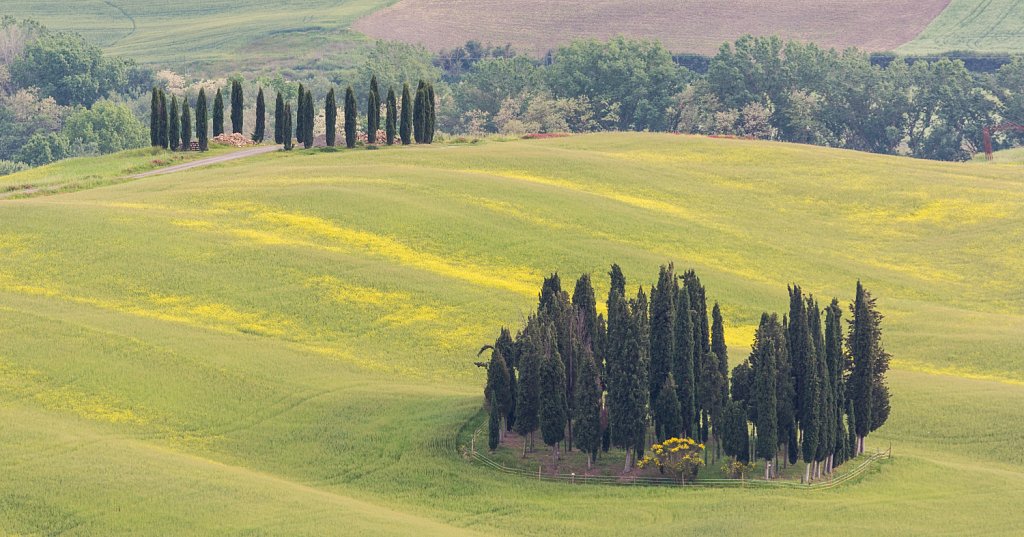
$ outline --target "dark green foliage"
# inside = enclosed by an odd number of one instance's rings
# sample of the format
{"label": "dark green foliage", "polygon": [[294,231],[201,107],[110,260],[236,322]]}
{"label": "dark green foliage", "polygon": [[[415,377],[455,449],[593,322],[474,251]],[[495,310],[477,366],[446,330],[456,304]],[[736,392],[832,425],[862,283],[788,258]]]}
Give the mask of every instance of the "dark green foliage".
{"label": "dark green foliage", "polygon": [[572,297],[572,305],[580,324],[580,336],[583,346],[589,349],[595,358],[595,362],[599,375],[602,370],[601,363],[604,352],[602,345],[602,338],[596,306],[596,298],[589,274],[583,274],[576,282]]}
{"label": "dark green foliage", "polygon": [[303,124],[304,132],[302,137],[302,141],[305,149],[309,149],[313,146],[314,140],[314,107],[311,91],[305,92],[303,108],[304,115]]}
{"label": "dark green foliage", "polygon": [[290,104],[285,104],[283,111],[283,124],[282,131],[284,134],[284,149],[288,151],[292,150],[294,146],[294,141],[292,135],[293,121],[291,108]]}
{"label": "dark green foliage", "polygon": [[601,446],[601,430],[602,390],[594,357],[591,353],[585,351],[582,357],[575,392],[573,439],[576,447],[589,455],[589,460],[592,462]]}
{"label": "dark green foliage", "polygon": [[[283,144],[286,136],[284,128],[285,124],[284,117],[284,110],[285,108],[283,95],[279,92],[278,92],[275,104],[275,129],[274,138],[275,144]],[[290,138],[290,133],[287,134]]]}
{"label": "dark green foliage", "polygon": [[535,317],[531,317],[525,330],[520,335],[520,351],[517,358],[518,379],[517,386],[515,431],[523,436],[533,433],[539,426],[540,367],[543,356],[543,343],[539,334],[540,327],[539,323]]}
{"label": "dark green foliage", "polygon": [[745,404],[751,402],[753,390],[753,372],[749,360],[747,360],[737,365],[732,371],[731,378],[731,400],[737,402]]}
{"label": "dark green foliage", "polygon": [[400,138],[403,145],[409,145],[412,141],[411,137],[413,128],[413,106],[408,83],[404,84],[403,89],[401,107],[401,119],[399,131]]}
{"label": "dark green foliage", "polygon": [[[662,389],[668,376],[672,371],[675,354],[676,278],[672,264],[665,266],[661,266],[657,284],[651,291],[650,330],[650,358],[649,393],[650,400],[654,401]],[[656,423],[663,418],[655,411],[653,416]]]}
{"label": "dark green foliage", "polygon": [[385,128],[386,144],[390,146],[394,144],[396,135],[397,123],[397,107],[396,96],[393,88],[389,88],[386,103],[386,113]]}
{"label": "dark green foliage", "polygon": [[555,337],[553,329],[549,326],[540,371],[540,391],[539,395],[540,403],[540,426],[543,440],[546,445],[553,446],[565,439],[565,434],[567,419],[567,408],[564,388],[565,384],[565,371],[562,360],[553,341]]}
{"label": "dark green foliage", "polygon": [[182,110],[180,122],[180,133],[182,149],[185,150],[189,150],[192,139],[192,123],[191,112],[187,98],[182,101]]}
{"label": "dark green foliage", "polygon": [[837,300],[833,299],[831,303],[826,309],[824,344],[825,361],[828,367],[832,392],[833,406],[831,410],[832,444],[836,459],[835,463],[839,464],[846,460],[847,455],[845,450],[847,433],[844,421],[844,410],[846,405],[845,374],[848,367],[847,361],[843,351],[843,340],[841,322],[842,311]]}
{"label": "dark green foliage", "polygon": [[494,345],[495,352],[500,354],[504,358],[507,371],[509,372],[508,399],[507,405],[505,408],[506,429],[511,431],[515,420],[516,397],[518,392],[517,380],[515,372],[517,365],[517,348],[512,338],[510,331],[506,328],[502,328],[499,336]]}
{"label": "dark green foliage", "polygon": [[326,98],[325,103],[326,142],[327,147],[334,147],[336,144],[337,120],[337,107],[335,89],[332,87],[329,91]]}
{"label": "dark green foliage", "polygon": [[344,120],[346,143],[347,148],[352,148],[356,147],[357,117],[356,102],[353,90],[351,86],[346,89],[345,100],[345,111]]}
{"label": "dark green foliage", "polygon": [[416,143],[421,144],[426,142],[425,135],[427,117],[426,98],[427,100],[426,83],[421,80],[418,85],[413,108],[413,136]]}
{"label": "dark green foliage", "polygon": [[539,297],[538,312],[545,312],[549,313],[555,308],[562,293],[559,274],[555,273],[544,279]]}
{"label": "dark green foliage", "polygon": [[716,426],[720,431],[723,450],[727,456],[733,457],[738,461],[745,463],[749,462],[750,454],[748,420],[743,404],[735,401],[730,401],[724,407],[721,420],[721,426]]}
{"label": "dark green foliage", "polygon": [[224,105],[222,93],[220,89],[218,89],[214,99],[213,122],[213,136],[216,137],[224,133]]}
{"label": "dark green foliage", "polygon": [[729,370],[728,363],[728,353],[724,333],[724,321],[721,314],[720,306],[716,301],[712,311],[711,344],[710,350],[718,357],[719,372],[723,378],[727,378]]}
{"label": "dark green foliage", "polygon": [[847,342],[852,360],[852,371],[849,378],[848,395],[852,400],[855,413],[855,434],[862,439],[886,422],[889,412],[889,395],[885,380],[885,375],[889,366],[889,356],[881,344],[881,322],[883,317],[877,310],[875,299],[858,281],[855,302],[851,306],[852,317]]}
{"label": "dark green foliage", "polygon": [[[639,429],[636,433],[634,447],[639,459],[647,446],[646,439],[647,409],[650,403],[649,392],[647,388],[647,382],[650,372],[650,348],[649,343],[650,333],[648,297],[640,286],[636,298],[630,301],[631,324],[635,333],[635,342],[637,349],[637,356],[635,372],[636,378],[636,392],[634,398],[640,422],[636,425]],[[627,334],[627,340],[631,336]]]}
{"label": "dark green foliage", "polygon": [[512,397],[509,391],[510,387],[510,374],[502,354],[496,350],[492,351],[487,372],[487,383],[485,387],[485,399],[496,401],[500,409],[501,416],[503,416],[508,413],[508,408],[512,403]]}
{"label": "dark green foliage", "polygon": [[266,125],[266,109],[264,93],[262,88],[259,88],[256,104],[256,121],[255,129],[252,135],[253,142],[262,143],[265,137]]}
{"label": "dark green foliage", "polygon": [[232,81],[231,92],[231,115],[232,133],[243,133],[244,102],[244,96],[241,84],[238,80]]}
{"label": "dark green foliage", "polygon": [[371,76],[369,93],[367,97],[367,140],[370,145],[376,144],[377,138],[377,132],[380,126],[380,107],[381,103],[376,76]]}
{"label": "dark green foliage", "polygon": [[158,145],[166,150],[169,147],[168,130],[168,110],[165,93],[161,90],[159,93],[158,115]]}
{"label": "dark green foliage", "polygon": [[168,134],[167,132],[169,148],[176,151],[180,146],[180,115],[178,107],[177,96],[172,96],[171,104],[169,109],[168,126]]}
{"label": "dark green foliage", "polygon": [[813,344],[810,338],[804,301],[801,288],[796,285],[788,288],[790,300],[790,306],[788,320],[787,341],[794,382],[796,419],[800,428],[804,428],[804,417],[813,404],[813,378],[809,380],[806,372],[811,369],[813,362]]}
{"label": "dark green foliage", "polygon": [[152,90],[151,100],[150,135],[151,146],[156,147],[160,145],[159,131],[160,111],[160,103],[159,90],[154,86]]}
{"label": "dark green foliage", "polygon": [[684,289],[676,289],[677,307],[675,335],[676,339],[673,373],[677,384],[677,397],[680,403],[683,426],[682,432],[687,437],[694,437],[696,433],[695,423],[697,422],[698,409],[696,399],[696,377],[694,356],[695,352],[695,345],[693,323],[693,316],[690,305],[689,293]]}
{"label": "dark green foliage", "polygon": [[708,317],[706,301],[706,292],[694,270],[689,270],[683,275],[684,286],[690,296],[690,308],[698,314],[694,328],[695,352],[695,356],[702,356],[710,352]]}
{"label": "dark green foliage", "polygon": [[683,420],[680,409],[680,405],[676,393],[676,388],[673,375],[669,371],[663,384],[653,400],[652,410],[656,418],[656,435],[659,441],[674,437],[679,437],[683,427]]}
{"label": "dark green foliage", "polygon": [[501,414],[498,402],[492,393],[492,395],[488,402],[490,407],[488,427],[488,445],[490,452],[496,450],[500,442],[501,429],[500,428]]}
{"label": "dark green foliage", "polygon": [[207,101],[204,89],[200,89],[196,106],[196,133],[201,151],[208,151],[208,140],[209,130],[207,125],[208,117]]}
{"label": "dark green foliage", "polygon": [[425,118],[424,133],[425,143],[432,144],[436,130],[436,98],[433,86],[432,84],[427,84],[425,92],[425,109],[426,107]]}
{"label": "dark green foliage", "polygon": [[779,440],[779,426],[777,418],[777,384],[778,380],[777,361],[778,350],[784,337],[776,315],[764,313],[757,330],[750,358],[754,376],[753,400],[756,410],[755,425],[757,434],[756,451],[757,457],[769,461],[774,458],[778,450]]}
{"label": "dark green foliage", "polygon": [[305,95],[306,91],[303,85],[300,83],[298,88],[297,99],[295,110],[294,131],[296,140],[299,144],[303,142],[303,137],[306,131],[304,125],[305,117],[304,105],[305,107]]}

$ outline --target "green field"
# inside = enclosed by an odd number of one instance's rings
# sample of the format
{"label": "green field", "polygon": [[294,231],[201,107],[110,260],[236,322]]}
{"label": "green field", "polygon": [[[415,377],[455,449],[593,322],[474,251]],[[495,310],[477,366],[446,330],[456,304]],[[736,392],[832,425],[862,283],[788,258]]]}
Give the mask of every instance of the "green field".
{"label": "green field", "polygon": [[[25,535],[622,535],[1018,535],[1024,522],[1024,359],[1024,185],[1019,166],[947,164],[794,145],[649,134],[602,134],[557,139],[320,153],[277,153],[191,171],[64,194],[0,202],[0,534]],[[478,348],[533,309],[542,276],[557,269],[566,280],[591,271],[603,298],[608,264],[620,262],[632,286],[652,283],[660,263],[696,268],[711,297],[723,304],[731,364],[743,359],[761,310],[787,308],[786,283],[798,282],[819,297],[851,298],[858,277],[879,297],[892,362],[892,419],[869,439],[869,449],[892,446],[895,457],[850,485],[827,491],[637,488],[557,484],[501,475],[462,459],[455,452],[454,437],[482,403],[483,370],[472,366]],[[114,174],[123,165],[116,154],[92,162]],[[0,179],[0,188],[24,181],[16,175]]]}
{"label": "green field", "polygon": [[1002,52],[1019,53],[1024,51],[1024,0],[952,0],[949,6],[915,39],[896,50],[901,53],[914,54],[928,54],[952,51],[967,51],[983,53],[998,53]]}
{"label": "green field", "polygon": [[266,0],[185,0],[170,2],[163,0],[76,0],[72,10],[66,0],[4,0],[2,14],[22,18],[33,18],[56,30],[71,30],[79,32],[103,46],[109,53],[131,57],[145,64],[188,72],[195,69],[217,73],[230,73],[268,68],[313,66],[322,61],[347,67],[357,63],[351,61],[351,50],[368,39],[348,29],[353,21],[396,0],[311,0],[300,2],[285,2]]}

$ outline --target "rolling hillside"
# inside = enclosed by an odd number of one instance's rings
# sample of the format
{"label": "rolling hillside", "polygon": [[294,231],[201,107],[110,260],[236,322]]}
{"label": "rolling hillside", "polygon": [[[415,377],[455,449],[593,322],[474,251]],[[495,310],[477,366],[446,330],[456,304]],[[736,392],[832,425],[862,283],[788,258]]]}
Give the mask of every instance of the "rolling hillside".
{"label": "rolling hillside", "polygon": [[898,49],[899,52],[911,54],[925,54],[950,51],[966,51],[998,53],[1003,52],[1024,53],[1024,0],[952,0],[944,11],[928,25],[917,38]]}
{"label": "rolling hillside", "polygon": [[[601,134],[558,139],[321,153],[277,153],[175,174],[52,196],[0,201],[0,487],[0,535],[530,535],[677,534],[740,535],[1018,535],[1024,494],[1024,278],[1024,185],[1019,166],[947,164],[785,144],[648,134]],[[472,365],[477,349],[534,307],[541,277],[557,269],[566,279],[591,271],[603,298],[608,264],[620,262],[632,288],[652,283],[660,263],[696,268],[712,299],[722,302],[731,364],[744,359],[761,310],[787,308],[786,283],[799,282],[817,296],[850,300],[858,277],[879,297],[892,365],[893,418],[869,440],[869,448],[892,446],[896,457],[853,484],[824,492],[584,486],[539,482],[495,473],[459,457],[453,438],[482,403],[483,371]],[[83,179],[122,169],[119,154],[97,159]],[[0,180],[0,187],[27,182],[17,175]]]}

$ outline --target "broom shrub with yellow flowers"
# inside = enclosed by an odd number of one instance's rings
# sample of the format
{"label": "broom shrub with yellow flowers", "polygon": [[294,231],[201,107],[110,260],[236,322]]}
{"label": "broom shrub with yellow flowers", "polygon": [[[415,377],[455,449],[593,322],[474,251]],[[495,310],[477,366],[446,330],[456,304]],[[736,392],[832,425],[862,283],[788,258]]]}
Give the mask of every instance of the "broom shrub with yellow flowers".
{"label": "broom shrub with yellow flowers", "polygon": [[646,456],[637,463],[638,468],[657,467],[662,473],[669,472],[676,476],[684,483],[691,481],[696,478],[698,472],[705,464],[703,456],[705,445],[690,438],[680,438],[672,437],[660,443],[656,443],[651,446],[651,454]]}

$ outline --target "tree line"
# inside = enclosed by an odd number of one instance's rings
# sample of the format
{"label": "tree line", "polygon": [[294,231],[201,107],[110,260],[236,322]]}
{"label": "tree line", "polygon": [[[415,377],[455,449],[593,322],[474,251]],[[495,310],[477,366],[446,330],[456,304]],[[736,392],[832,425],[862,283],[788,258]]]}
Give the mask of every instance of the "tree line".
{"label": "tree line", "polygon": [[[393,88],[389,88],[386,99],[382,102],[376,76],[371,78],[365,113],[365,143],[374,146],[379,140],[389,145],[399,142],[403,145],[432,143],[436,132],[436,99],[433,84],[420,80],[413,100],[408,83],[403,85],[401,107]],[[187,99],[183,98],[180,107],[176,95],[172,95],[169,102],[164,91],[154,86],[151,96],[150,119],[151,146],[174,150],[190,148],[194,131],[200,151],[208,151],[209,131],[205,88],[200,89],[195,106],[194,130],[191,110]],[[277,93],[274,111],[274,141],[290,151],[298,142],[308,149],[314,146],[316,136],[315,129],[317,114],[312,91],[299,84],[295,107],[286,102],[282,92]],[[346,146],[353,149],[359,140],[357,103],[353,89],[349,85],[344,96],[343,126]],[[245,98],[241,80],[232,80],[230,91],[230,120],[232,133],[242,133],[244,129]],[[324,98],[325,142],[328,147],[336,146],[338,111],[335,91],[332,87]],[[266,104],[262,86],[256,97],[254,130],[251,134],[252,142],[263,143],[266,133]],[[212,132],[215,138],[225,133],[225,105],[222,91],[218,89],[213,99]],[[384,112],[384,130],[380,130],[382,107]]]}
{"label": "tree line", "polygon": [[661,267],[656,285],[627,297],[625,277],[618,265],[612,265],[606,315],[599,314],[589,273],[577,279],[572,295],[563,290],[557,273],[543,280],[537,309],[515,335],[505,327],[495,342],[480,351],[491,350],[484,393],[489,415],[489,448],[495,450],[507,431],[524,436],[524,456],[535,447],[536,431],[555,456],[574,447],[588,454],[588,465],[615,446],[626,453],[624,472],[630,470],[654,440],[687,439],[713,443],[716,456],[723,452],[733,463],[746,464],[759,458],[765,462],[765,479],[777,478],[779,466],[805,461],[805,481],[828,475],[841,463],[864,452],[866,437],[887,421],[890,410],[886,378],[890,356],[882,346],[881,321],[875,299],[859,281],[844,331],[843,310],[834,298],[823,311],[816,299],[795,285],[789,288],[789,313],[763,313],[748,357],[730,370],[721,306],[714,302],[709,316],[707,292],[693,269],[678,276],[671,264]]}

